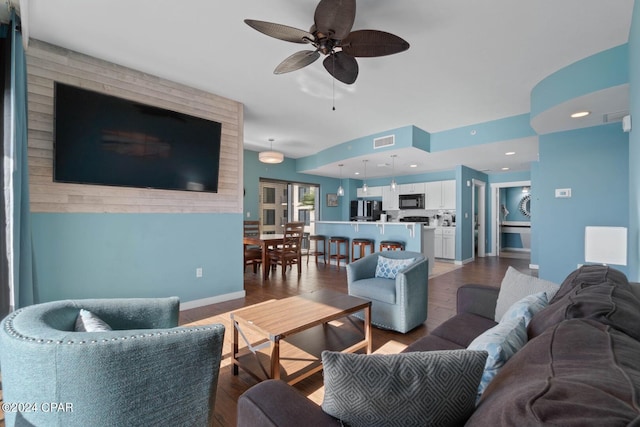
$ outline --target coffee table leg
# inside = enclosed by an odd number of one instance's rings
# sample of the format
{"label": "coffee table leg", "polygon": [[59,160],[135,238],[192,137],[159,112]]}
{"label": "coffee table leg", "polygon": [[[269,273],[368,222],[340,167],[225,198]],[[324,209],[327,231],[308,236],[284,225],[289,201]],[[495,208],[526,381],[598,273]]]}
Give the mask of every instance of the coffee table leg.
{"label": "coffee table leg", "polygon": [[239,346],[238,345],[238,335],[237,322],[233,321],[233,338],[232,361],[232,371],[233,375],[238,375],[238,362],[236,358],[238,353]]}
{"label": "coffee table leg", "polygon": [[372,353],[371,320],[371,307],[370,305],[364,309],[364,331],[365,339],[367,343],[367,355]]}
{"label": "coffee table leg", "polygon": [[271,379],[280,379],[279,352],[280,354],[279,338],[275,338],[272,344],[271,365],[270,369],[271,371]]}

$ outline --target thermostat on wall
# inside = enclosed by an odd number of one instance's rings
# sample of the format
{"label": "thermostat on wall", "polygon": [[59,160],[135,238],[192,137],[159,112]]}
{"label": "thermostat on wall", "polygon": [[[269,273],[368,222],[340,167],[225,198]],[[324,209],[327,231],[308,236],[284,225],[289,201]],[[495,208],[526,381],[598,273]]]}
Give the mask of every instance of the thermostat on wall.
{"label": "thermostat on wall", "polygon": [[565,188],[567,189],[555,189],[555,197],[558,198],[570,198],[571,196],[571,189],[569,188]]}

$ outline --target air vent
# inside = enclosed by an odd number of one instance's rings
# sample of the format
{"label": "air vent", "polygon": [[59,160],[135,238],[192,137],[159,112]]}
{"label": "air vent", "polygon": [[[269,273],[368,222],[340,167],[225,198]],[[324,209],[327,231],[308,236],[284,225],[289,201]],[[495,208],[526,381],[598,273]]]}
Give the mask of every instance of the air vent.
{"label": "air vent", "polygon": [[373,141],[373,148],[376,149],[395,145],[395,135],[389,135],[383,137],[375,138]]}
{"label": "air vent", "polygon": [[622,121],[623,117],[629,114],[629,112],[627,111],[621,111],[617,112],[607,113],[603,115],[603,123],[611,123],[618,122]]}

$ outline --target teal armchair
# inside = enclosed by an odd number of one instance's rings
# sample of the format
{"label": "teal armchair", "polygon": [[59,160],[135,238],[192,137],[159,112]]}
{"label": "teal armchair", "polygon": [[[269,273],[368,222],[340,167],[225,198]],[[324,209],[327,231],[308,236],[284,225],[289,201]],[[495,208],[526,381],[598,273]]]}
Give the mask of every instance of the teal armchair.
{"label": "teal armchair", "polygon": [[[428,260],[420,253],[408,251],[384,251],[369,255],[347,265],[347,272],[348,294],[371,300],[371,321],[373,325],[383,328],[405,333],[423,323],[427,317],[428,289]],[[416,258],[414,262],[400,271],[394,279],[375,277],[379,256],[395,259],[405,259]],[[362,318],[362,314],[357,314],[356,317]]]}
{"label": "teal armchair", "polygon": [[[161,425],[208,426],[213,424],[213,415],[224,334],[224,326],[219,324],[193,327],[178,327],[179,301],[177,297],[150,299],[97,299],[57,301],[29,306],[8,315],[0,325],[0,363],[4,403],[11,405],[5,414],[6,426],[144,426]],[[81,308],[91,311],[112,327],[113,331],[101,332],[73,332],[76,318]]]}

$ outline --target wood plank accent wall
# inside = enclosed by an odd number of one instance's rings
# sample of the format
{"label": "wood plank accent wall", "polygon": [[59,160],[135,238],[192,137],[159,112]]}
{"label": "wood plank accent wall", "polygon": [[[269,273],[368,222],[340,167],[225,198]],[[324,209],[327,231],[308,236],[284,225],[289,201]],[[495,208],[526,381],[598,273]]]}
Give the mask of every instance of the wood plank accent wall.
{"label": "wood plank accent wall", "polygon": [[[243,105],[238,102],[157,77],[32,39],[27,53],[28,89],[28,152],[31,207],[31,212],[149,213],[242,213],[243,205]],[[57,183],[53,182],[53,167],[54,85],[56,81],[214,121],[222,123],[221,151],[218,193],[211,193]]]}

